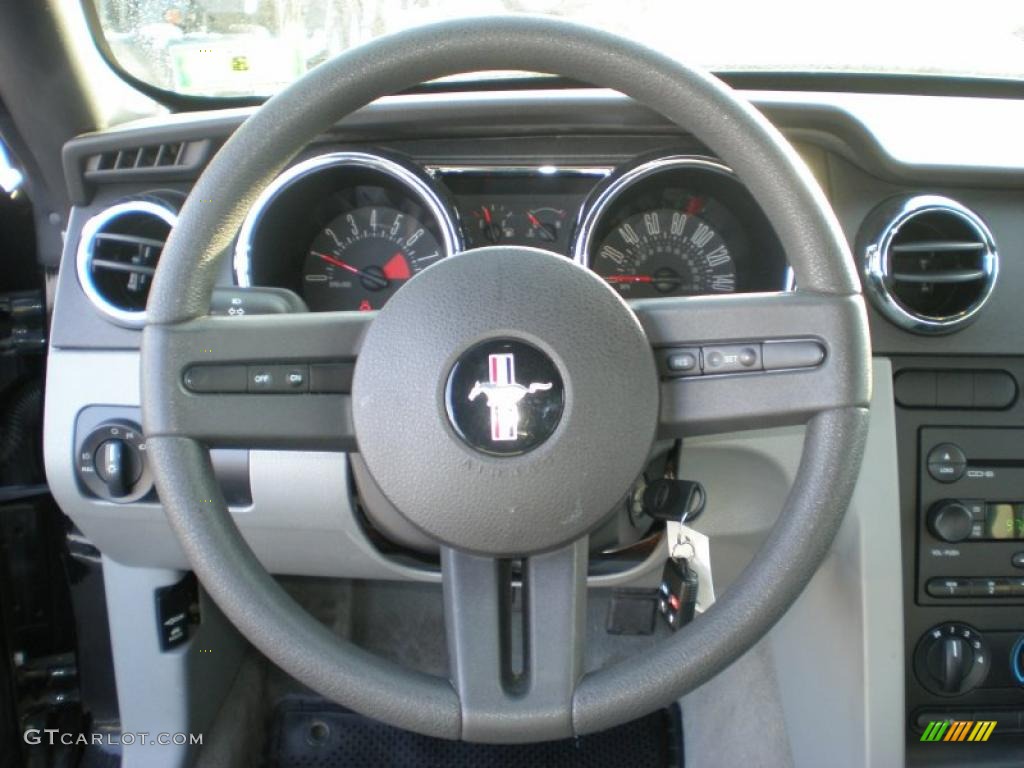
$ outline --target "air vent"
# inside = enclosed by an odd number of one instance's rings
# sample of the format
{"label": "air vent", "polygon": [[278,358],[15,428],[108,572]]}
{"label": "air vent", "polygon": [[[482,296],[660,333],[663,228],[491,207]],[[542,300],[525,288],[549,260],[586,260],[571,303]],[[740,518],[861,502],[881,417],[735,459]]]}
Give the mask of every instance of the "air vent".
{"label": "air vent", "polygon": [[976,317],[994,289],[998,271],[998,257],[992,234],[978,216],[954,200],[937,196],[918,196],[884,205],[869,217],[866,229],[868,235],[863,246],[865,285],[876,307],[890,320],[903,328],[922,334],[948,333],[962,328]]}
{"label": "air vent", "polygon": [[183,142],[157,144],[106,151],[93,156],[89,159],[86,170],[90,172],[145,170],[157,168],[167,168],[185,165],[186,152],[188,144]]}
{"label": "air vent", "polygon": [[172,210],[159,203],[146,200],[136,200],[118,204],[106,209],[87,221],[82,230],[77,257],[77,270],[80,283],[87,296],[102,313],[119,324],[131,327],[141,327],[145,320],[145,308],[151,281],[165,242],[178,217]]}

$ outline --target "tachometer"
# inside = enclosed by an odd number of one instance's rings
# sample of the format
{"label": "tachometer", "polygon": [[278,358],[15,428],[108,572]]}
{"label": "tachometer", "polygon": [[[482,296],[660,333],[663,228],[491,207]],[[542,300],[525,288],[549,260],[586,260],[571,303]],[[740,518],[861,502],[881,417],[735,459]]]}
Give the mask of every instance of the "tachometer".
{"label": "tachometer", "polygon": [[239,286],[271,286],[289,289],[301,295],[311,311],[378,310],[414,274],[463,248],[463,241],[446,192],[420,167],[403,157],[363,152],[334,152],[306,159],[283,172],[259,196],[242,224],[235,250],[235,275]]}
{"label": "tachometer", "polygon": [[592,268],[625,296],[637,298],[708,293],[729,293],[736,290],[736,267],[726,240],[709,222],[684,210],[659,208],[642,211],[627,218],[610,231],[599,244],[592,258]]}
{"label": "tachometer", "polygon": [[307,254],[303,271],[303,294],[311,310],[378,310],[398,288],[415,273],[444,256],[443,248],[420,220],[393,208],[382,206],[364,206],[336,216],[314,239]]}

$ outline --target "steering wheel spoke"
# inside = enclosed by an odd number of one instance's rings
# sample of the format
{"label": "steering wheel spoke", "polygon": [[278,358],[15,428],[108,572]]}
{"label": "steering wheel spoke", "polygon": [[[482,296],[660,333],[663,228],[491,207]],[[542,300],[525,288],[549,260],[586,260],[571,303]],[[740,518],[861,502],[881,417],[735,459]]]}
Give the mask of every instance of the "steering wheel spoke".
{"label": "steering wheel spoke", "polygon": [[320,313],[287,315],[228,317],[206,316],[177,324],[147,326],[142,340],[146,354],[161,358],[168,373],[159,377],[143,375],[142,385],[146,402],[146,436],[188,436],[211,446],[308,450],[351,450],[355,445],[351,411],[351,375],[359,345],[373,313]]}
{"label": "steering wheel spoke", "polygon": [[451,675],[462,709],[462,737],[473,741],[507,743],[572,737],[572,698],[582,671],[586,601],[587,541],[586,537],[562,548],[522,560],[522,611],[513,602],[513,562],[468,554],[449,548],[442,549],[442,571]]}
{"label": "steering wheel spoke", "polygon": [[704,296],[633,301],[631,305],[655,350],[661,379],[660,437],[672,437],[806,423],[814,414],[838,408],[868,405],[871,384],[862,362],[869,353],[868,333],[859,296],[838,296],[798,291],[793,293]]}

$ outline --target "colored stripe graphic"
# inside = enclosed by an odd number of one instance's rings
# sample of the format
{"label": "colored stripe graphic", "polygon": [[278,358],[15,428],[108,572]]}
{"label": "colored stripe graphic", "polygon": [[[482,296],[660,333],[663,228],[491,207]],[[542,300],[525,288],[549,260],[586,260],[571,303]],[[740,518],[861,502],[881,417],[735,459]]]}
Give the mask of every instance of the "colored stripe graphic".
{"label": "colored stripe graphic", "polygon": [[922,736],[922,741],[940,741],[946,732],[950,724],[948,721],[931,721]]}
{"label": "colored stripe graphic", "polygon": [[997,721],[930,721],[921,736],[920,741],[925,742],[962,742],[966,741],[979,742],[984,742],[988,740],[997,725]]}
{"label": "colored stripe graphic", "polygon": [[968,739],[970,741],[983,742],[988,740],[992,733],[996,725],[996,721],[979,721]]}
{"label": "colored stripe graphic", "polygon": [[944,740],[945,741],[961,741],[966,734],[967,730],[973,723],[973,721],[954,721],[951,726]]}

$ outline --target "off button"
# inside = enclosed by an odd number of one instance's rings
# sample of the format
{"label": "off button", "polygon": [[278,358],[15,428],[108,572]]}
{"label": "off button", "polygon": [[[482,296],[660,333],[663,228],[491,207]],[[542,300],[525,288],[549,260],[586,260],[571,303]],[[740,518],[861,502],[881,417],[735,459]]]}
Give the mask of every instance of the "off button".
{"label": "off button", "polygon": [[296,365],[265,365],[263,366],[249,366],[247,371],[248,379],[248,393],[281,393],[304,392],[308,390],[308,366]]}
{"label": "off button", "polygon": [[957,481],[964,475],[967,465],[967,459],[962,449],[957,445],[950,443],[945,443],[932,448],[927,457],[927,469],[932,478],[943,483],[951,483]]}

